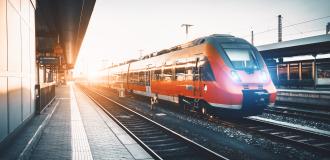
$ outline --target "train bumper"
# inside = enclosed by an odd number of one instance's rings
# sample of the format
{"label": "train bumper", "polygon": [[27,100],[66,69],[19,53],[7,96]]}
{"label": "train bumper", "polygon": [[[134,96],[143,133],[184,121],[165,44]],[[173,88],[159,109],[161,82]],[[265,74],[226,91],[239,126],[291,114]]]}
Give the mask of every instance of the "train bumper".
{"label": "train bumper", "polygon": [[263,90],[257,89],[254,90],[250,89],[244,89],[246,90],[242,90],[243,95],[241,104],[234,105],[222,104],[213,103],[209,103],[210,107],[209,110],[212,114],[223,117],[242,117],[256,115],[262,114],[262,113],[266,107],[270,104],[270,95],[267,90]]}
{"label": "train bumper", "polygon": [[269,106],[270,98],[270,94],[265,90],[242,90],[243,94],[242,109],[245,112],[249,113],[249,112],[253,113],[257,113],[261,112],[265,109],[268,104]]}

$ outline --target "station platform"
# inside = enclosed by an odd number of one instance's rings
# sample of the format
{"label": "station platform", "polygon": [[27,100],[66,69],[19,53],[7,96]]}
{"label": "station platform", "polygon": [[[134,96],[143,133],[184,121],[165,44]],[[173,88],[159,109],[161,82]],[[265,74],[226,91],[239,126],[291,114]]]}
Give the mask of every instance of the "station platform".
{"label": "station platform", "polygon": [[276,101],[281,102],[298,103],[308,105],[312,105],[316,106],[325,107],[328,109],[330,109],[330,91],[310,90],[290,89],[277,89],[277,97]]}
{"label": "station platform", "polygon": [[81,91],[72,84],[56,88],[56,97],[52,104],[43,111],[42,114],[34,116],[28,123],[7,147],[0,152],[0,159],[88,159],[153,159],[150,155],[133,139],[91,100]]}

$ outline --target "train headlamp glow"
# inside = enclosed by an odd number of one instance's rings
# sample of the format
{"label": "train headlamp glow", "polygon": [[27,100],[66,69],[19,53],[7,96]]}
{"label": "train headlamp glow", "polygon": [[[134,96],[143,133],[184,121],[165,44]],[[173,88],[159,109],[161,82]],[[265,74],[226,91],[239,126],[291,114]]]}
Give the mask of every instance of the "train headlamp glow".
{"label": "train headlamp glow", "polygon": [[267,80],[267,76],[266,72],[262,71],[261,70],[260,78],[262,82],[266,82]]}
{"label": "train headlamp glow", "polygon": [[208,85],[204,84],[204,89],[205,93],[207,90],[207,86]]}
{"label": "train headlamp glow", "polygon": [[235,71],[231,71],[231,76],[232,80],[234,80],[236,82],[240,82],[240,78],[237,72]]}

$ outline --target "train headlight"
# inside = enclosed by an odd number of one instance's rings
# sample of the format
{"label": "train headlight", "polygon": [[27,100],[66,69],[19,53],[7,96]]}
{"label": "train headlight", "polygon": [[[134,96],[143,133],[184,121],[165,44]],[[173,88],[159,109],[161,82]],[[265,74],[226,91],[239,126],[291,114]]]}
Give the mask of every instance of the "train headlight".
{"label": "train headlight", "polygon": [[266,82],[267,80],[267,75],[265,71],[261,71],[260,78],[262,82]]}
{"label": "train headlight", "polygon": [[208,89],[206,84],[204,84],[204,90],[206,93],[207,89]]}
{"label": "train headlight", "polygon": [[231,71],[231,79],[236,82],[240,82],[240,78],[237,72],[235,71]]}

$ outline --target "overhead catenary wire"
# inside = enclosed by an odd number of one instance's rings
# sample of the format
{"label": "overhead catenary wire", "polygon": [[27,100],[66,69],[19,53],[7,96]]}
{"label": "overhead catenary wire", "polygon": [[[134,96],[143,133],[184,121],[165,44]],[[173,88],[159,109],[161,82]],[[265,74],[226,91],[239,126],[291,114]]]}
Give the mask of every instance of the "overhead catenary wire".
{"label": "overhead catenary wire", "polygon": [[320,29],[316,29],[303,32],[298,31],[300,32],[298,33],[286,34],[286,36],[291,36],[301,34],[305,34],[319,31],[324,31],[324,28]]}
{"label": "overhead catenary wire", "polygon": [[285,28],[290,27],[302,24],[311,22],[323,19],[328,18],[330,17],[330,15],[328,16],[322,17],[309,20],[297,23],[289,25],[282,27]]}
{"label": "overhead catenary wire", "polygon": [[[281,27],[283,28],[287,28],[303,24],[308,23],[319,20],[323,19],[328,18],[330,17],[330,15],[326,16],[317,18],[304,21],[288,25]],[[269,29],[259,32],[254,33],[254,36],[260,34],[268,32],[277,30],[277,28],[272,28],[270,29]]]}

